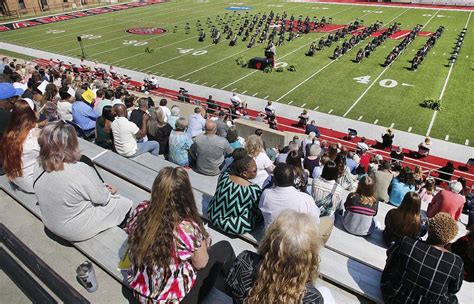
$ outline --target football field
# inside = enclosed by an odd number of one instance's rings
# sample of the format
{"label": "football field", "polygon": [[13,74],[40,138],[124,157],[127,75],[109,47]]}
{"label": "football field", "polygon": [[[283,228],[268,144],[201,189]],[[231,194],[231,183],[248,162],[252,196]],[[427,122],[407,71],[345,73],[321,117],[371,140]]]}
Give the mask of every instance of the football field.
{"label": "football field", "polygon": [[[151,5],[0,33],[0,41],[79,58],[82,53],[76,38],[81,35],[87,59],[115,66],[275,101],[395,129],[433,137],[465,145],[473,146],[474,140],[474,22],[470,12],[460,11],[399,7],[270,1],[195,1],[183,0]],[[240,35],[235,46],[230,46],[225,33],[218,44],[212,44],[209,19],[220,31],[226,22],[235,32],[243,22],[245,15],[268,14],[272,11],[281,15],[285,12],[296,17],[325,17],[335,25],[346,25],[359,18],[366,27],[379,20],[384,28],[398,21],[402,30],[410,30],[419,23],[423,32],[435,32],[439,26],[445,26],[444,32],[416,72],[411,70],[411,59],[430,37],[419,35],[389,67],[382,66],[387,55],[402,39],[388,39],[359,64],[354,62],[357,51],[373,39],[367,38],[336,60],[331,59],[335,47],[342,44],[342,40],[316,53],[313,57],[304,56],[311,43],[327,36],[330,32],[309,32],[276,48],[277,67],[283,67],[282,73],[275,70],[269,73],[238,65],[236,61],[240,58],[246,61],[254,57],[263,57],[266,43],[247,48],[248,41],[242,41]],[[459,34],[466,26],[467,32],[455,64],[449,64]],[[441,110],[437,112],[419,105],[426,99],[441,99]],[[142,30],[140,34],[132,34],[126,30],[154,28],[154,35]],[[206,36],[203,42],[198,42],[199,26],[205,30]],[[288,66],[295,66],[296,71],[289,71]],[[184,29],[189,22],[189,33]]]}

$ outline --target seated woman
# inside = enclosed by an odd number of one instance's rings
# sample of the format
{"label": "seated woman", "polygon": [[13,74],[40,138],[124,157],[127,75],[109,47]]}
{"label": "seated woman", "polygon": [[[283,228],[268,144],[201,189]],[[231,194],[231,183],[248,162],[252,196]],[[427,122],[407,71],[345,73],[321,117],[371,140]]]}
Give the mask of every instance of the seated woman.
{"label": "seated woman", "polygon": [[113,107],[109,105],[102,107],[102,116],[97,119],[96,124],[96,129],[95,144],[103,148],[108,149],[113,149],[111,126],[112,122],[114,121],[115,115]]}
{"label": "seated woman", "polygon": [[176,164],[181,166],[186,167],[190,165],[189,156],[189,150],[193,143],[192,139],[190,134],[186,132],[188,125],[187,119],[183,118],[176,119],[175,128],[170,134],[169,141],[169,149],[168,160]]}
{"label": "seated woman", "polygon": [[411,238],[418,238],[424,236],[427,231],[427,218],[421,214],[421,200],[419,196],[416,192],[408,192],[404,197],[399,207],[395,209],[391,209],[385,216],[385,229],[383,232],[383,237],[386,244],[388,245],[404,236],[408,236]]}
{"label": "seated woman", "polygon": [[332,231],[335,218],[335,212],[339,209],[342,199],[342,188],[336,181],[338,174],[338,169],[334,161],[328,160],[324,166],[321,175],[317,179],[313,179],[311,192],[316,204],[320,209],[320,223],[319,225],[322,237],[323,243],[326,243]]}
{"label": "seated woman", "polygon": [[161,107],[156,107],[152,113],[151,111],[150,117],[148,121],[147,128],[147,135],[149,140],[158,141],[160,149],[159,153],[160,155],[169,153],[169,139],[171,132],[173,129],[166,121],[166,117]]}
{"label": "seated woman", "polygon": [[307,155],[304,159],[303,164],[304,169],[308,171],[311,175],[313,172],[315,167],[318,167],[320,164],[320,158],[319,156],[321,152],[321,147],[317,144],[313,144],[309,147]]}
{"label": "seated woman", "polygon": [[460,290],[463,280],[463,262],[460,256],[450,252],[444,248],[457,234],[458,226],[451,216],[445,213],[439,213],[429,221],[429,233],[426,242],[414,239],[406,236],[389,248],[387,252],[387,261],[381,277],[381,290],[384,301],[388,304],[395,303],[458,303],[457,299],[455,294]]}
{"label": "seated woman", "polygon": [[429,155],[431,148],[431,139],[428,137],[426,137],[425,140],[418,145],[418,151],[417,153],[419,158]]}
{"label": "seated woman", "polygon": [[364,236],[371,234],[375,228],[375,223],[374,218],[378,210],[378,202],[375,196],[375,182],[370,176],[363,176],[359,181],[356,192],[350,193],[345,202],[345,211],[343,217],[343,226],[348,232],[355,235]]}
{"label": "seated woman", "polygon": [[458,255],[463,259],[464,265],[464,280],[470,282],[474,282],[474,226],[472,225],[466,230],[468,230],[467,234],[457,240],[453,243],[447,246],[450,251]]}
{"label": "seated woman", "polygon": [[128,199],[116,194],[117,190],[113,187],[102,182],[95,169],[84,163],[79,161],[81,156],[76,132],[73,127],[61,121],[44,127],[40,134],[38,141],[40,147],[39,162],[35,167],[33,187],[37,198],[44,225],[53,233],[69,241],[80,241],[88,239],[104,230],[122,223],[128,215],[133,203]]}
{"label": "seated woman", "polygon": [[319,275],[319,251],[322,246],[317,224],[309,215],[291,210],[284,210],[269,226],[261,242],[257,253],[249,251],[244,251],[237,257],[226,278],[226,285],[235,303],[247,303],[251,304],[266,303],[324,303],[323,295],[313,286]]}
{"label": "seated woman", "polygon": [[243,146],[241,140],[241,138],[239,138],[238,132],[235,126],[231,126],[227,132],[227,134],[226,138],[230,145],[233,149],[242,148]]}
{"label": "seated woman", "polygon": [[294,169],[295,177],[295,187],[299,190],[303,192],[307,192],[306,188],[308,183],[308,172],[304,170],[299,152],[294,150],[289,152],[287,157],[286,159],[286,163],[292,165]]}
{"label": "seated woman", "polygon": [[196,206],[191,186],[187,172],[182,167],[164,167],[153,182],[150,201],[145,201],[139,204],[131,216],[127,224],[129,255],[132,266],[128,278],[129,283],[140,303],[200,303],[223,271],[222,275],[228,271],[235,257],[232,247],[228,242],[222,241],[210,247],[211,239],[204,226]]}
{"label": "seated woman", "polygon": [[3,137],[1,148],[1,159],[3,159],[3,169],[9,180],[21,190],[28,193],[34,193],[33,186],[33,179],[34,169],[40,149],[38,143],[39,129],[36,128],[36,124],[37,118],[35,113],[27,101],[23,100],[18,100],[13,106],[9,123]]}
{"label": "seated woman", "polygon": [[260,211],[258,205],[262,191],[259,186],[251,183],[250,180],[256,177],[257,167],[255,161],[249,155],[233,162],[229,172],[225,171],[220,175],[215,193],[208,207],[208,216],[213,225],[226,232],[233,234],[241,234],[252,231],[258,222],[262,220],[262,216]]}
{"label": "seated woman", "polygon": [[245,147],[250,157],[254,158],[257,168],[256,174],[250,181],[251,183],[257,185],[262,189],[270,174],[273,172],[274,168],[273,162],[270,160],[265,151],[263,142],[260,136],[256,135],[250,135],[246,141]]}
{"label": "seated woman", "polygon": [[414,176],[409,167],[407,167],[402,170],[398,176],[392,179],[391,185],[391,189],[389,195],[389,200],[390,204],[398,207],[405,195],[407,193],[411,191],[415,191],[415,181]]}
{"label": "seated woman", "polygon": [[352,174],[350,168],[346,165],[347,157],[347,153],[343,152],[339,152],[336,157],[335,162],[338,169],[338,177],[336,181],[344,190],[353,191],[357,188],[357,180]]}

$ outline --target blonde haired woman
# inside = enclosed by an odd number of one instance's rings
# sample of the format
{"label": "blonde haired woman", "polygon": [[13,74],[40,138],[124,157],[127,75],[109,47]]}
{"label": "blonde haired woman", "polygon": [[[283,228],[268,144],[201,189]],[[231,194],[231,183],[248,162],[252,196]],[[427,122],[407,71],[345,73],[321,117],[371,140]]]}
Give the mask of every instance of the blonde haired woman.
{"label": "blonde haired woman", "polygon": [[227,287],[231,293],[235,303],[259,304],[264,303],[289,303],[323,303],[323,296],[313,285],[319,274],[319,250],[321,246],[321,240],[317,224],[309,215],[285,209],[268,228],[257,253],[245,251],[239,255],[228,273],[226,280]]}
{"label": "blonde haired woman", "polygon": [[257,167],[257,174],[254,178],[250,180],[251,183],[257,185],[261,188],[265,183],[269,176],[273,171],[274,167],[273,163],[267,155],[264,150],[264,145],[262,140],[260,136],[256,135],[251,135],[246,139],[245,148],[249,156],[255,160]]}
{"label": "blonde haired woman", "polygon": [[172,126],[167,123],[165,113],[161,107],[156,107],[151,111],[149,119],[147,125],[147,135],[149,140],[157,141],[160,145],[160,149],[159,153],[160,155],[169,153],[169,138],[172,130],[173,130]]}

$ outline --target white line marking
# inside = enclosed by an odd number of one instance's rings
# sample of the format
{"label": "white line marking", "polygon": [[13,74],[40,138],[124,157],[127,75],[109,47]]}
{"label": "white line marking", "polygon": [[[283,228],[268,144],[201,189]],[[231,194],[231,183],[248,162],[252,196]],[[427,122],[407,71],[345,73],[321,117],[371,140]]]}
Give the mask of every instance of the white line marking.
{"label": "white line marking", "polygon": [[159,76],[162,77],[163,77],[167,74],[165,73],[164,73]]}
{"label": "white line marking", "polygon": [[[305,80],[304,80],[294,87],[277,99],[276,98],[277,103],[279,101],[295,90],[315,76],[321,72],[325,69],[332,64],[338,60],[336,59],[337,60],[333,60],[324,66],[320,69],[315,72],[311,75],[305,78]],[[341,58],[340,56],[339,58]]]}
{"label": "white line marking", "polygon": [[333,109],[330,109],[328,113],[329,114],[331,114],[333,111]]}
{"label": "white line marking", "polygon": [[407,132],[411,132],[412,131],[412,127],[411,126],[409,127]]}
{"label": "white line marking", "polygon": [[465,141],[465,145],[469,145],[469,140],[467,138]]}
{"label": "white line marking", "polygon": [[266,99],[270,96],[268,95],[263,98],[264,99]]}
{"label": "white line marking", "polygon": [[234,92],[238,89],[236,88],[235,88],[230,91]]}
{"label": "white line marking", "polygon": [[[452,64],[448,72],[445,82],[438,98],[440,100],[443,98],[447,85],[450,79],[451,74],[454,66],[454,64]],[[434,111],[433,115],[427,130],[426,135],[427,136],[429,136],[438,112],[439,111]],[[467,28],[471,18],[472,12],[472,10],[469,14],[466,24],[464,27]]]}
{"label": "white line marking", "polygon": [[446,135],[445,137],[445,141],[448,141],[449,139],[449,135]]}
{"label": "white line marking", "polygon": [[402,87],[403,86],[413,87],[414,85],[409,84],[405,83],[402,83]]}
{"label": "white line marking", "polygon": [[211,86],[213,89],[217,84],[217,83]]}
{"label": "white line marking", "polygon": [[301,104],[301,108],[303,108],[307,105],[306,104],[305,102],[302,106]]}
{"label": "white line marking", "polygon": [[170,78],[174,77],[174,75],[169,75],[168,78]]}
{"label": "white line marking", "polygon": [[188,76],[202,70],[207,68],[218,63],[219,63],[232,57],[240,54],[249,50],[251,49],[245,49],[245,50],[235,53],[217,61],[212,62],[212,63],[195,70],[188,73],[184,75],[177,79]]}
{"label": "white line marking", "polygon": [[[378,81],[381,77],[395,61],[392,61],[389,65],[384,68],[384,69],[369,86],[349,108],[344,114],[343,117],[346,117],[349,113],[360,101],[377,82],[378,84]],[[436,15],[439,11],[439,8],[436,13],[428,20],[422,28],[422,29],[426,27],[426,26]]]}
{"label": "white line marking", "polygon": [[318,106],[314,108],[314,112],[315,111],[320,107]]}
{"label": "white line marking", "polygon": [[291,100],[291,101],[287,103],[290,105],[295,101]]}
{"label": "white line marking", "polygon": [[364,116],[360,116],[358,119],[359,122],[363,117]]}
{"label": "white line marking", "polygon": [[241,94],[245,94],[247,91],[246,90],[241,93]]}
{"label": "white line marking", "polygon": [[394,127],[395,123],[392,123],[389,128],[392,129]]}
{"label": "white line marking", "polygon": [[379,120],[377,119],[376,119],[373,124],[377,124]]}
{"label": "white line marking", "polygon": [[256,93],[252,95],[254,97],[259,94],[257,93]]}
{"label": "white line marking", "polygon": [[184,80],[186,82],[191,79],[188,78]]}
{"label": "white line marking", "polygon": [[196,80],[192,83],[194,84],[198,82],[198,80]]}
{"label": "white line marking", "polygon": [[203,86],[207,84],[209,82],[205,82],[200,85],[204,85]]}

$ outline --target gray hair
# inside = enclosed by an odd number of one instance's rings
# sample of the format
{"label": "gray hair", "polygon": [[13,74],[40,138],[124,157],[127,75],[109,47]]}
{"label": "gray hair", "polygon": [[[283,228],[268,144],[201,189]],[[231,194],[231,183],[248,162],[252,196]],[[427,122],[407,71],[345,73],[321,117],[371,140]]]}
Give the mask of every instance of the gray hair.
{"label": "gray hair", "polygon": [[58,171],[62,171],[64,168],[64,163],[75,163],[80,159],[81,155],[78,142],[77,134],[73,126],[67,124],[62,121],[58,121],[60,122],[47,124],[42,130],[38,139],[38,143],[40,147],[39,160],[43,169],[47,172]]}
{"label": "gray hair", "polygon": [[315,144],[314,144],[310,146],[309,152],[309,156],[318,156],[321,152],[321,147],[319,145]]}
{"label": "gray hair", "polygon": [[148,108],[148,99],[144,97],[143,97],[141,98],[140,98],[138,102],[139,108]]}
{"label": "gray hair", "polygon": [[187,129],[188,125],[188,120],[185,118],[180,118],[176,120],[175,127],[176,131],[183,131],[183,132]]}
{"label": "gray hair", "polygon": [[179,116],[180,114],[180,110],[179,106],[175,105],[171,108],[171,115],[174,116]]}

